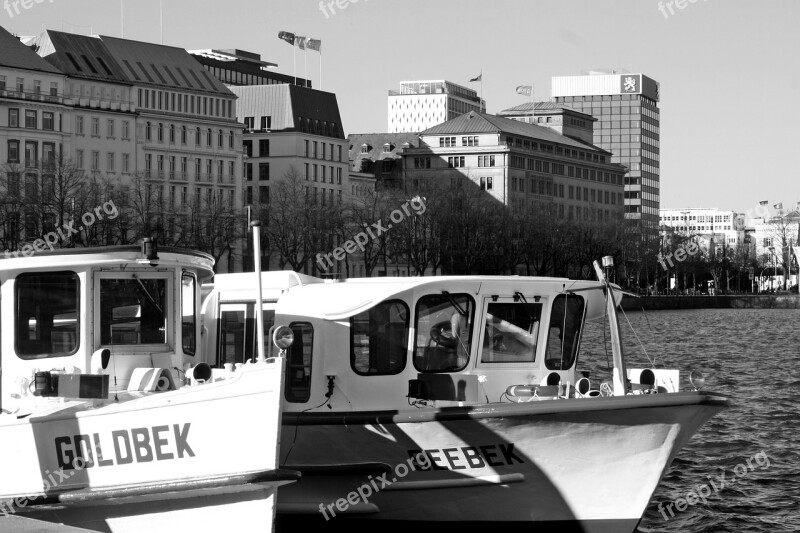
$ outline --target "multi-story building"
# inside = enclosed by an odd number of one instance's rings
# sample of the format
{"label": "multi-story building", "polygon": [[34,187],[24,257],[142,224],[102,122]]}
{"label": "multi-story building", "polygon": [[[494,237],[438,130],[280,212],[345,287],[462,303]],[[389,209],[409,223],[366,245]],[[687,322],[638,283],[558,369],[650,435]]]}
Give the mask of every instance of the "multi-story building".
{"label": "multi-story building", "polygon": [[792,285],[797,285],[798,273],[797,266],[800,262],[800,258],[793,259],[793,255],[800,251],[800,210],[783,211],[782,204],[774,215],[753,219],[753,239],[755,243],[755,252],[761,263],[766,268],[762,272],[763,276],[769,276],[771,267],[771,281],[768,285],[762,281],[761,289],[774,288],[785,288]]}
{"label": "multi-story building", "polygon": [[244,161],[244,204],[258,209],[270,204],[271,188],[282,180],[296,179],[302,182],[308,202],[323,205],[339,205],[348,200],[349,183],[347,151],[349,147],[345,138],[335,94],[289,84],[230,87],[231,91],[238,97],[237,119],[245,125],[243,141]]}
{"label": "multi-story building", "polygon": [[445,80],[430,80],[426,81],[401,81],[399,91],[389,91],[388,100],[388,133],[420,132],[433,126],[452,119],[462,114],[472,111],[482,112],[486,110],[485,101],[481,99],[476,91]]}
{"label": "multi-story building", "polygon": [[65,75],[43,59],[0,26],[0,209],[4,223],[0,233],[5,249],[13,251],[24,241],[30,241],[53,229],[54,215],[48,208],[48,192],[54,188],[54,167],[58,154],[67,149],[70,137],[65,126],[65,119],[71,110],[64,100]]}
{"label": "multi-story building", "polygon": [[277,68],[277,64],[261,60],[260,54],[237,49],[205,49],[201,50],[190,50],[189,53],[210,73],[226,85],[235,86],[285,84],[292,84],[310,88],[312,85],[310,80],[271,71],[271,69]]}
{"label": "multi-story building", "polygon": [[[210,234],[222,213],[242,212],[241,147],[241,127],[236,118],[236,96],[223,84],[209,73],[183,49],[179,48],[104,36],[101,40],[133,84],[132,90],[137,111],[137,166],[147,182],[149,197],[153,194],[168,210],[177,209],[179,227],[190,225],[186,218],[194,216],[200,230]],[[241,242],[237,240],[233,249],[220,263],[219,272],[238,270]],[[174,221],[166,220],[167,234],[172,233],[170,228]]]}
{"label": "multi-story building", "polygon": [[497,115],[527,123],[535,124],[539,126],[550,128],[562,135],[591,144],[594,144],[594,124],[597,119],[589,115],[577,111],[569,106],[552,102],[528,102],[499,112]]}
{"label": "multi-story building", "polygon": [[136,108],[132,100],[132,84],[101,40],[93,37],[48,30],[36,39],[35,44],[38,55],[67,75],[65,94],[70,100],[72,105],[71,113],[65,115],[64,129],[71,136],[71,149],[63,154],[65,164],[71,161],[75,169],[89,175],[96,176],[103,175],[115,181],[125,181],[137,172]]}
{"label": "multi-story building", "polygon": [[739,216],[736,212],[729,210],[721,210],[714,208],[684,208],[680,209],[660,209],[660,230],[663,237],[675,234],[695,241],[707,252],[712,245],[718,251],[722,251],[724,247],[729,250],[745,243],[745,228],[738,222]]}
{"label": "multi-story building", "polygon": [[366,134],[352,134],[348,136],[349,148],[349,160],[351,172],[364,172],[374,176],[375,186],[385,188],[403,188],[403,162],[402,153],[406,149],[420,146],[419,135],[414,133],[368,133]]}
{"label": "multi-story building", "polygon": [[552,77],[552,94],[556,102],[566,104],[581,112],[594,116],[600,122],[594,126],[594,144],[612,153],[612,162],[619,163],[628,168],[625,178],[625,218],[640,220],[647,234],[654,237],[658,227],[660,202],[660,137],[659,84],[644,74],[631,74],[614,71],[594,71],[587,75]]}
{"label": "multi-story building", "polygon": [[530,209],[546,209],[551,216],[564,219],[591,221],[613,221],[623,219],[623,166],[610,162],[611,154],[605,150],[560,134],[551,129],[485,113],[470,112],[421,132],[421,146],[403,150],[406,186],[413,189],[424,188],[429,180],[457,185],[456,180],[466,178],[500,202],[517,210]]}

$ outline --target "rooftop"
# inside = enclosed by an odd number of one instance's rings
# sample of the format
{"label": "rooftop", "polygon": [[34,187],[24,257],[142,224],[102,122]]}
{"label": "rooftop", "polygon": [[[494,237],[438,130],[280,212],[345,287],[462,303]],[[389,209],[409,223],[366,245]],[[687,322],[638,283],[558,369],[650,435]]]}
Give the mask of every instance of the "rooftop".
{"label": "rooftop", "polygon": [[572,138],[561,135],[550,128],[543,127],[491,114],[472,111],[421,132],[419,136],[432,135],[456,135],[482,133],[504,133],[532,138],[541,141],[545,141],[572,147],[608,154],[609,152],[591,144],[581,142]]}
{"label": "rooftop", "polygon": [[24,44],[16,37],[0,26],[0,66],[14,68],[45,72],[53,74],[62,74],[61,71],[37,55],[33,50]]}

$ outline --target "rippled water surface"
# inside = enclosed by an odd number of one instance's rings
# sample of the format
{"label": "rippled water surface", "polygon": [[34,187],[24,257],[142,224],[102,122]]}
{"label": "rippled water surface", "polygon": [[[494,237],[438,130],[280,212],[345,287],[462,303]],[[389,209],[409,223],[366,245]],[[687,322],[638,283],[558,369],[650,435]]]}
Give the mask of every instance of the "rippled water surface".
{"label": "rippled water surface", "polygon": [[[727,394],[732,406],[708,421],[679,454],[654,495],[639,528],[640,533],[661,532],[699,533],[724,532],[800,532],[800,380],[800,310],[746,309],[628,312],[627,317],[643,346],[639,346],[623,315],[621,321],[629,367],[649,366],[648,358],[655,358],[657,367],[701,370],[706,376],[705,390]],[[582,348],[584,367],[594,361],[592,376],[604,377],[606,361],[602,328],[593,323],[587,329]],[[676,500],[686,508],[679,512],[675,506]],[[708,494],[703,502],[698,493]],[[679,502],[679,497],[696,503]]]}

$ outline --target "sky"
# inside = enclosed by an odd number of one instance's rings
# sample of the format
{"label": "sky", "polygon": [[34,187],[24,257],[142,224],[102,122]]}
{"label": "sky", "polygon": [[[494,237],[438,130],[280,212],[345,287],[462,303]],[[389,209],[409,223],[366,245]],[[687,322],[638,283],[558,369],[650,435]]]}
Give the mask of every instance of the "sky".
{"label": "sky", "polygon": [[[14,8],[15,0],[0,0],[0,25],[19,35],[35,35],[47,28],[77,33],[121,36],[137,40],[162,43],[188,49],[235,48],[260,53],[263,60],[279,64],[277,72],[311,78],[314,87],[336,93],[345,134],[387,131],[387,94],[405,80],[444,79],[479,90],[491,114],[528,100],[514,92],[517,85],[534,85],[534,99],[550,99],[551,76],[578,75],[587,70],[616,68],[647,75],[660,83],[661,137],[661,208],[712,207],[752,213],[763,200],[792,210],[800,200],[800,177],[788,164],[799,143],[800,106],[796,102],[800,78],[800,31],[800,2],[794,0],[743,1],[739,0],[467,0],[343,0],[334,1],[304,0],[28,0]],[[300,51],[276,37],[281,30],[322,40],[322,53]],[[482,73],[482,84],[468,81]]]}

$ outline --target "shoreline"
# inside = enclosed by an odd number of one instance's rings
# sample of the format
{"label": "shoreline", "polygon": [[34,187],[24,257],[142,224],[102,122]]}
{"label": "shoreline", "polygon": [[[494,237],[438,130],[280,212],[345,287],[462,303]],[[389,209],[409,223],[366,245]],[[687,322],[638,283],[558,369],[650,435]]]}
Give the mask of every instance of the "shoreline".
{"label": "shoreline", "polygon": [[800,295],[794,294],[780,294],[758,295],[736,294],[738,295],[692,296],[641,296],[637,298],[627,296],[622,299],[621,306],[625,311],[648,310],[696,309],[710,308],[717,309],[731,308],[736,309],[800,309]]}

